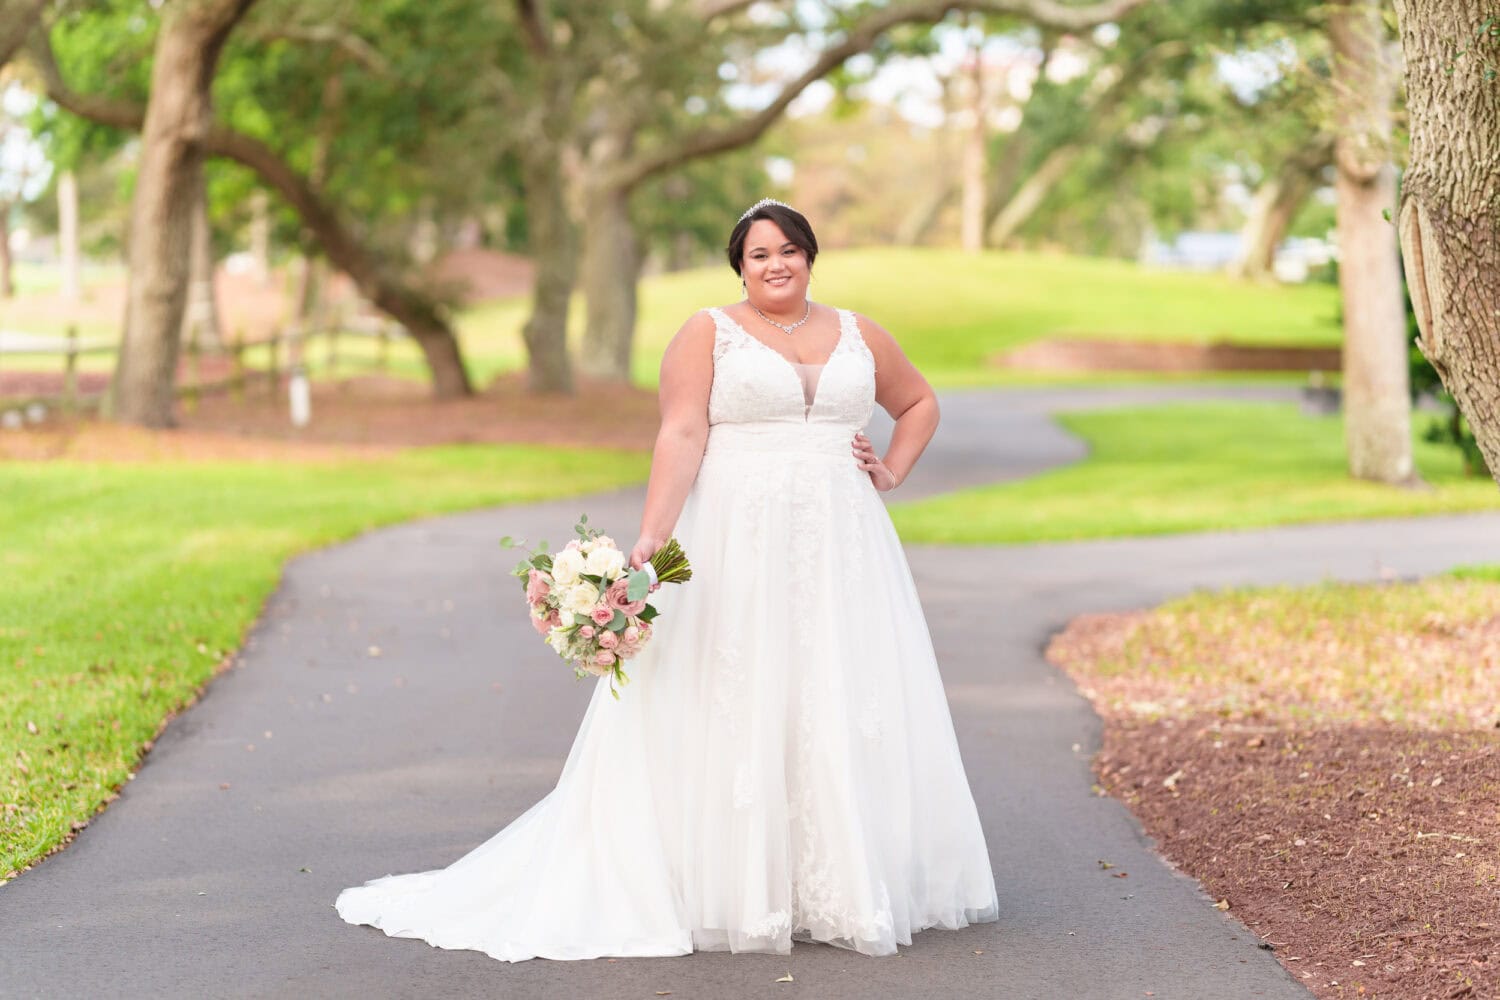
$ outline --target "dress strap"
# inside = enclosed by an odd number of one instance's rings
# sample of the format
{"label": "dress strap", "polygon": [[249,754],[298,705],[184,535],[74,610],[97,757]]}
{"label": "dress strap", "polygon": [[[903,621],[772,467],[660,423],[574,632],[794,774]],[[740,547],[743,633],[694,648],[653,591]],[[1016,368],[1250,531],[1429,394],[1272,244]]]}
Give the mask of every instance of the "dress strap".
{"label": "dress strap", "polygon": [[749,337],[720,307],[710,307],[706,310],[714,320],[715,332],[713,355],[714,360],[718,360],[733,347],[742,345],[742,338]]}
{"label": "dress strap", "polygon": [[858,323],[853,311],[846,309],[837,309],[840,319],[841,335],[834,353],[847,349],[852,350],[869,358],[873,367],[874,358],[859,329]]}

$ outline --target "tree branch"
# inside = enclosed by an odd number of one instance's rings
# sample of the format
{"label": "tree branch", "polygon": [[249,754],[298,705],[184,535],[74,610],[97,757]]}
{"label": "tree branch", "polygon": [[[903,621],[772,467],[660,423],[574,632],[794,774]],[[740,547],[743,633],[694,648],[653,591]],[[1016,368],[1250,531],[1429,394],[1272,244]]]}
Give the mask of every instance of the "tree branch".
{"label": "tree branch", "polygon": [[374,46],[357,34],[329,24],[291,25],[264,28],[244,33],[246,37],[261,41],[283,40],[332,45],[346,52],[356,61],[378,76],[387,76],[389,72],[389,63]]}
{"label": "tree branch", "polygon": [[[297,172],[279,154],[261,140],[214,122],[201,140],[205,154],[227,158],[246,166],[285,198],[318,241],[328,258],[353,278],[362,292],[378,307],[399,319],[420,336],[423,323],[442,325],[431,302],[390,277],[339,219],[336,210],[321,197],[308,179]],[[73,92],[62,78],[44,30],[35,31],[27,51],[43,79],[48,98],[67,111],[95,123],[140,132],[146,109],[131,102]]]}
{"label": "tree branch", "polygon": [[6,65],[24,43],[33,26],[38,22],[46,0],[0,0],[0,67]]}
{"label": "tree branch", "polygon": [[126,130],[139,131],[144,126],[145,106],[104,96],[79,94],[70,90],[63,79],[50,44],[46,28],[38,27],[27,41],[27,56],[42,79],[47,97],[66,110],[89,121]]}
{"label": "tree branch", "polygon": [[717,17],[731,15],[752,6],[761,0],[701,0],[696,6],[698,16],[705,22],[709,21]]}
{"label": "tree branch", "polygon": [[675,146],[648,152],[606,174],[606,185],[632,187],[651,176],[690,160],[741,147],[758,139],[808,86],[821,79],[847,59],[872,47],[886,31],[906,23],[934,23],[953,10],[969,10],[1020,15],[1043,27],[1074,31],[1113,21],[1151,0],[1101,0],[1088,6],[1074,6],[1050,0],[907,0],[869,13],[849,27],[843,39],[823,50],[810,68],[785,85],[769,105],[752,115],[724,128],[697,132]]}
{"label": "tree branch", "polygon": [[551,47],[535,0],[515,0],[518,15],[520,19],[528,49],[537,56],[546,56],[549,52]]}

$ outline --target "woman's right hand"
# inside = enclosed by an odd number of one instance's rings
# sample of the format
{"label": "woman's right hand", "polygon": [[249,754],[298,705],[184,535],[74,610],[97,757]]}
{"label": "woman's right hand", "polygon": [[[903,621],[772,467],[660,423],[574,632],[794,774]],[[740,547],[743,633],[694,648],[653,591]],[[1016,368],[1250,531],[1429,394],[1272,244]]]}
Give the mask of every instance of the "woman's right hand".
{"label": "woman's right hand", "polygon": [[642,569],[647,561],[662,548],[666,540],[642,534],[629,554],[628,563],[632,569]]}

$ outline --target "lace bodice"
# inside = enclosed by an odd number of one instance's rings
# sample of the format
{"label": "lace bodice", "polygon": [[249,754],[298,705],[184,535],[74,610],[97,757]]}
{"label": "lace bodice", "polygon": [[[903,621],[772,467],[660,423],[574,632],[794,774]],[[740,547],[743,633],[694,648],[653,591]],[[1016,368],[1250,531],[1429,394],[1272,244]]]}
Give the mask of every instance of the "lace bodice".
{"label": "lace bodice", "polygon": [[708,410],[710,425],[731,424],[784,423],[831,425],[852,428],[864,427],[873,410],[875,390],[874,358],[861,336],[853,312],[838,309],[840,334],[834,348],[825,364],[798,365],[751,335],[720,308],[710,308],[715,323],[714,370]]}

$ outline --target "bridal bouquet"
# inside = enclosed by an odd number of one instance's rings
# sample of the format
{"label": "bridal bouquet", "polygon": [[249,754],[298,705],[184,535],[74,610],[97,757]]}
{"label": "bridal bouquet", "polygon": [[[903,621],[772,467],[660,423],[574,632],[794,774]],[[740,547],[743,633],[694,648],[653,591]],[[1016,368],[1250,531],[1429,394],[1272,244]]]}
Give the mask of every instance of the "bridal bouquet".
{"label": "bridal bouquet", "polygon": [[[572,664],[576,677],[610,675],[611,694],[619,699],[615,684],[629,684],[622,662],[635,656],[649,640],[658,611],[645,599],[663,583],[683,583],[691,578],[691,568],[678,542],[671,538],[640,571],[626,567],[626,557],[611,538],[587,526],[587,515],[582,515],[574,530],[579,535],[554,555],[544,540],[513,569],[525,592],[533,626],[562,658]],[[499,544],[507,548],[525,544],[506,535]]]}

